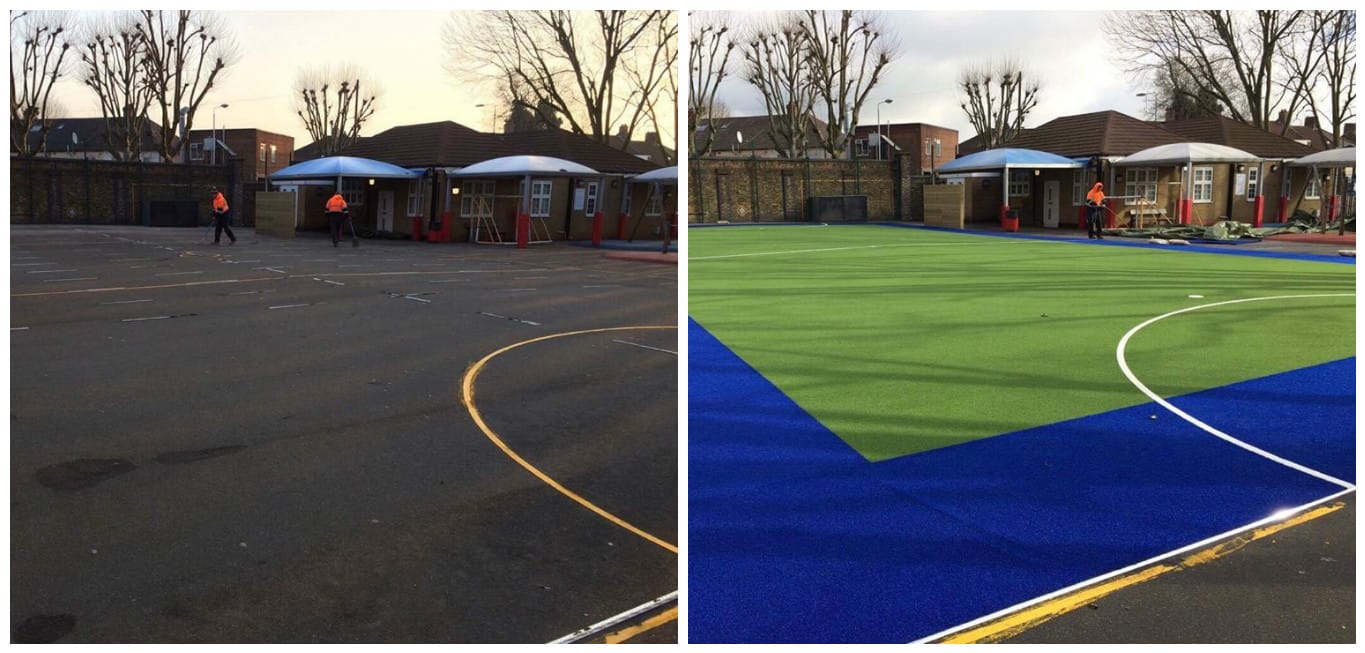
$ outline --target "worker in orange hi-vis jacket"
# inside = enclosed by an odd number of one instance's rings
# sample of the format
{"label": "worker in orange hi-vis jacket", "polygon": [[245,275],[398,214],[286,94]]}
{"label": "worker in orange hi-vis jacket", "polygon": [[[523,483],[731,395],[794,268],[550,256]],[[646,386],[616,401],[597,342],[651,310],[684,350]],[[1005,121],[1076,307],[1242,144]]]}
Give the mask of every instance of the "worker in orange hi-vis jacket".
{"label": "worker in orange hi-vis jacket", "polygon": [[219,246],[222,233],[225,231],[230,239],[230,244],[235,244],[236,239],[230,227],[230,214],[228,204],[223,194],[215,188],[210,190],[214,194],[213,201],[213,209],[215,224],[215,231],[214,244]]}
{"label": "worker in orange hi-vis jacket", "polygon": [[1086,196],[1086,203],[1089,208],[1088,225],[1088,239],[1103,239],[1101,231],[1104,223],[1105,217],[1104,213],[1105,209],[1104,202],[1103,183],[1096,182]]}
{"label": "worker in orange hi-vis jacket", "polygon": [[334,246],[337,246],[341,233],[341,227],[342,221],[346,216],[348,206],[341,193],[337,192],[326,202],[326,212],[329,228]]}

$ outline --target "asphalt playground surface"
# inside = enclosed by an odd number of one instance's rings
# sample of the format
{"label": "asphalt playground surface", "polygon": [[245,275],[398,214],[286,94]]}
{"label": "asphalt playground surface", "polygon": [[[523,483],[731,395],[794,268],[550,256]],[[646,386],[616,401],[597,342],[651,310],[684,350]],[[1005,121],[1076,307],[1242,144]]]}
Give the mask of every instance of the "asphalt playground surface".
{"label": "asphalt playground surface", "polygon": [[[528,248],[368,240],[335,248],[320,234],[282,241],[239,228],[236,246],[204,244],[201,229],[13,225],[10,230],[10,630],[14,642],[548,642],[674,593],[678,586],[677,266],[605,257],[600,250],[558,244]],[[629,641],[676,642],[676,602],[665,602],[591,636],[631,633]]]}

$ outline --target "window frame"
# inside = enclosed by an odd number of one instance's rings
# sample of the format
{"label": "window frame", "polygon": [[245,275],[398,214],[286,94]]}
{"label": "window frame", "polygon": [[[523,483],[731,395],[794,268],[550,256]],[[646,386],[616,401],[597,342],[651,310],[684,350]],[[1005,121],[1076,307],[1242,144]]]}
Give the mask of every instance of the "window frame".
{"label": "window frame", "polygon": [[545,179],[531,179],[529,216],[535,218],[549,218],[553,197],[553,181]]}
{"label": "window frame", "polygon": [[266,156],[266,143],[258,143],[258,162],[265,163],[267,159]]}
{"label": "window frame", "polygon": [[599,182],[588,182],[585,186],[584,216],[591,217],[595,215],[600,205],[600,186]]}
{"label": "window frame", "polygon": [[1089,177],[1087,169],[1079,169],[1073,170],[1072,201],[1072,207],[1085,205],[1087,192],[1086,183]]}
{"label": "window frame", "polygon": [[1158,168],[1149,167],[1127,168],[1124,175],[1125,188],[1124,195],[1141,195],[1144,201],[1155,203],[1158,198],[1160,173]]}
{"label": "window frame", "polygon": [[[1212,166],[1199,166],[1193,168],[1191,176],[1191,195],[1193,203],[1213,203],[1214,170]],[[1200,179],[1203,175],[1207,175],[1207,179]]]}
{"label": "window frame", "polygon": [[1304,192],[1304,199],[1315,200],[1321,200],[1321,180],[1310,168]]}
{"label": "window frame", "polygon": [[1245,197],[1248,202],[1254,202],[1260,194],[1260,172],[1259,167],[1252,167],[1248,166],[1246,172]]}
{"label": "window frame", "polygon": [[364,206],[364,199],[367,185],[365,179],[355,178],[343,178],[341,193],[349,208],[360,206]]}
{"label": "window frame", "polygon": [[407,200],[407,217],[417,217],[422,215],[421,211],[424,187],[426,179],[422,178],[410,179]]}
{"label": "window frame", "polygon": [[470,218],[492,218],[495,199],[496,180],[465,179],[461,182],[460,205],[460,216]]}
{"label": "window frame", "polygon": [[1008,181],[1008,198],[1030,198],[1032,170],[1010,170]]}

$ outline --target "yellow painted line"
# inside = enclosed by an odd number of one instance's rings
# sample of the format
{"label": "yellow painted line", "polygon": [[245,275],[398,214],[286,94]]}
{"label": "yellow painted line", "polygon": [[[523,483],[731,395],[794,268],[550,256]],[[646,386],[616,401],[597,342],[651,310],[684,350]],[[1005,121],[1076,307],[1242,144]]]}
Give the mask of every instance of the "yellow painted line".
{"label": "yellow painted line", "polygon": [[616,644],[623,643],[641,634],[677,619],[678,615],[677,605],[672,608],[637,624],[605,636],[603,643],[608,644]]}
{"label": "yellow painted line", "polygon": [[627,522],[565,487],[523,458],[513,450],[486,424],[476,406],[474,399],[474,381],[489,361],[502,354],[520,347],[552,339],[595,333],[629,330],[642,330],[677,329],[676,325],[662,326],[636,326],[593,329],[554,334],[531,339],[509,345],[489,354],[470,366],[462,380],[462,399],[475,423],[486,436],[509,457],[533,475],[557,491],[614,524],[673,553],[678,553],[678,547]]}
{"label": "yellow painted line", "polygon": [[72,294],[97,293],[124,291],[133,291],[157,289],[227,284],[248,283],[281,279],[283,277],[271,277],[190,282],[181,283],[130,287],[113,287],[56,291],[11,294],[11,297],[27,297]]}
{"label": "yellow painted line", "polygon": [[1308,511],[1285,521],[1259,528],[1230,540],[1187,556],[1172,564],[1159,564],[1107,582],[1050,600],[992,622],[945,637],[940,643],[959,644],[993,643],[1017,634],[1120,590],[1143,583],[1172,571],[1191,568],[1214,560],[1243,548],[1254,541],[1338,510],[1344,506],[1343,501]]}

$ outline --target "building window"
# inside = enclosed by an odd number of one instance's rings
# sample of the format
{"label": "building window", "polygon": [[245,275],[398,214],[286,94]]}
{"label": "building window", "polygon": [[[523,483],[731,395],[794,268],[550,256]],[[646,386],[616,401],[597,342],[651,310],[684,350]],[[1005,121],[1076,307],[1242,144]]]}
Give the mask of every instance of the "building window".
{"label": "building window", "polygon": [[1210,167],[1195,167],[1193,173],[1193,202],[1206,203],[1212,202],[1213,176],[1213,169]]}
{"label": "building window", "polygon": [[407,202],[407,216],[417,216],[421,215],[422,198],[424,182],[423,178],[410,181]]}
{"label": "building window", "polygon": [[589,217],[593,216],[597,212],[598,202],[599,185],[596,181],[587,184],[585,191],[585,199],[584,214]]}
{"label": "building window", "polygon": [[349,207],[362,206],[364,202],[365,188],[366,183],[364,179],[352,178],[343,178],[342,183],[342,192],[343,198]]}
{"label": "building window", "polygon": [[1257,197],[1259,193],[1259,169],[1248,167],[1246,174],[1246,199],[1253,202]]}
{"label": "building window", "polygon": [[1030,170],[1011,170],[1009,173],[1009,182],[1008,197],[1028,197],[1032,175]]}
{"label": "building window", "polygon": [[465,180],[461,186],[460,200],[461,204],[461,216],[477,218],[482,217],[491,217],[493,212],[495,182],[491,180]]}
{"label": "building window", "polygon": [[266,145],[262,143],[263,144],[259,144],[258,151],[258,161],[264,163],[267,159],[267,154]]}
{"label": "building window", "polygon": [[530,211],[529,215],[532,217],[549,217],[553,186],[551,181],[545,180],[531,180],[531,198]]}
{"label": "building window", "polygon": [[1125,173],[1125,183],[1126,189],[1125,194],[1129,196],[1140,196],[1144,200],[1153,203],[1157,201],[1158,178],[1158,170],[1154,168],[1128,168]]}
{"label": "building window", "polygon": [[276,163],[277,157],[277,146],[273,144],[269,146],[269,163],[273,164]]}
{"label": "building window", "polygon": [[1305,191],[1305,199],[1310,199],[1317,200],[1321,198],[1321,188],[1320,179],[1310,170],[1308,177],[1307,185]]}
{"label": "building window", "polygon": [[631,208],[633,191],[633,187],[629,185],[625,185],[622,192],[622,196],[621,213],[628,216],[631,214]]}
{"label": "building window", "polygon": [[645,211],[645,216],[660,216],[662,213],[661,193],[652,188],[646,204]]}
{"label": "building window", "polygon": [[1088,189],[1085,184],[1088,180],[1088,170],[1073,170],[1073,189],[1072,206],[1079,206],[1084,205]]}
{"label": "building window", "polygon": [[190,159],[193,161],[202,161],[205,159],[204,152],[204,146],[200,143],[190,143]]}

